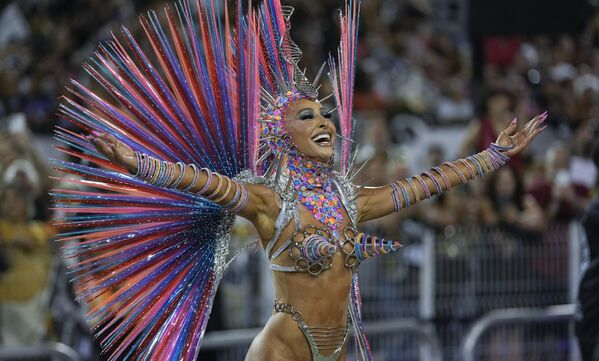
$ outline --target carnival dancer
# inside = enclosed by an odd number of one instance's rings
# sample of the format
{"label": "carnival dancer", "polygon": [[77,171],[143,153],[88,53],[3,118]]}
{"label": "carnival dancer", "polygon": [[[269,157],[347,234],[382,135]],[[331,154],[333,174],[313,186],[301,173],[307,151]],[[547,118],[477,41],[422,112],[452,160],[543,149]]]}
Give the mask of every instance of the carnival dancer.
{"label": "carnival dancer", "polygon": [[[229,26],[229,10],[225,7],[222,22],[217,0],[204,0],[196,10],[185,1],[166,11],[167,33],[154,13],[140,19],[154,55],[146,55],[125,28],[124,44],[116,39],[103,45],[85,68],[113,98],[97,95],[75,81],[60,113],[89,136],[59,128],[56,136],[72,148],[60,147],[63,151],[99,166],[95,167],[58,161],[61,170],[83,176],[85,180],[70,179],[95,189],[86,192],[55,190],[56,205],[67,212],[83,214],[56,221],[64,231],[62,239],[81,239],[81,243],[66,253],[79,259],[75,272],[80,298],[88,302],[100,298],[88,312],[109,359],[193,360],[197,355],[216,288],[228,264],[228,239],[235,216],[245,217],[255,226],[274,275],[276,295],[272,316],[250,347],[246,360],[345,360],[350,326],[354,330],[358,360],[373,360],[362,326],[357,268],[364,259],[396,251],[401,244],[358,232],[357,223],[388,215],[497,169],[526,146],[542,130],[546,112],[520,127],[515,119],[484,152],[436,167],[425,173],[376,188],[353,185],[356,148],[352,139],[352,104],[359,4],[349,0],[341,17],[341,40],[337,59],[330,58],[312,82],[299,67],[301,52],[289,35],[292,8],[281,6],[278,0],[265,0],[259,12],[248,8],[246,16],[238,3],[235,29]],[[340,126],[338,131],[331,120],[333,112],[318,95],[318,83],[327,65]],[[338,164],[333,161],[336,138],[341,143]]]}

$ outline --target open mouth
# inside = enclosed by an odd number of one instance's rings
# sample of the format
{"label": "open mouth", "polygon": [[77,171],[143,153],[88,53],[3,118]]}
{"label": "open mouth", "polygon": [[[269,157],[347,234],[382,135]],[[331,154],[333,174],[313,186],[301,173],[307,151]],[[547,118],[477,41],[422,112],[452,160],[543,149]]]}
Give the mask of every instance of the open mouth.
{"label": "open mouth", "polygon": [[329,146],[332,144],[331,141],[331,135],[328,133],[324,132],[316,135],[311,138],[311,140],[320,146],[325,147],[325,146]]}

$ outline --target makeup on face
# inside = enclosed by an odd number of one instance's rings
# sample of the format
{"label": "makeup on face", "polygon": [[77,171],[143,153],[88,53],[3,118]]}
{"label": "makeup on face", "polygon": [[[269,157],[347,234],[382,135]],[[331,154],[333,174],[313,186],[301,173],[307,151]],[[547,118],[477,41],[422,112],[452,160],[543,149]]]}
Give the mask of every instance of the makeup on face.
{"label": "makeup on face", "polygon": [[295,107],[299,108],[287,123],[287,131],[293,142],[300,152],[311,158],[324,162],[330,159],[333,155],[333,147],[336,130],[333,124],[330,120],[333,112],[328,107],[322,107],[319,103],[305,99],[299,100],[297,104],[292,105],[288,114],[293,114]]}

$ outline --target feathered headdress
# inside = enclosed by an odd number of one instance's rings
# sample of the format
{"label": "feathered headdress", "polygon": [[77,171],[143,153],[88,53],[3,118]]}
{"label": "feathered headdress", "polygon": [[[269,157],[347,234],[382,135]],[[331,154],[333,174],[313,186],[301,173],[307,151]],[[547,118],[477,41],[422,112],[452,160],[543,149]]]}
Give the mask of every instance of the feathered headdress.
{"label": "feathered headdress", "polygon": [[[152,11],[139,18],[150,52],[146,53],[127,28],[122,28],[122,36],[103,43],[83,67],[102,89],[103,96],[73,79],[59,109],[59,116],[72,124],[70,128],[56,127],[55,136],[62,144],[56,148],[81,162],[55,161],[56,168],[64,174],[62,180],[86,186],[86,191],[59,189],[52,191],[56,207],[68,215],[53,222],[60,230],[65,257],[74,259],[71,271],[79,299],[89,305],[87,315],[109,360],[192,360],[196,358],[218,285],[226,266],[230,233],[234,217],[219,206],[195,194],[155,186],[133,177],[123,168],[110,162],[91,145],[82,133],[109,133],[133,149],[170,162],[192,163],[231,177],[262,176],[273,161],[261,146],[276,139],[277,131],[265,114],[273,116],[292,101],[301,97],[317,99],[316,85],[297,67],[302,54],[289,35],[292,8],[283,7],[278,0],[265,0],[259,12],[249,9],[245,16],[239,0],[236,9],[237,14],[231,26],[230,10],[218,0],[199,0],[196,8],[184,0],[164,9],[164,22]],[[358,5],[351,0],[342,19],[342,39],[337,66],[329,60],[340,117],[342,137],[351,138],[351,115]],[[342,169],[349,165],[350,142],[343,144]]]}

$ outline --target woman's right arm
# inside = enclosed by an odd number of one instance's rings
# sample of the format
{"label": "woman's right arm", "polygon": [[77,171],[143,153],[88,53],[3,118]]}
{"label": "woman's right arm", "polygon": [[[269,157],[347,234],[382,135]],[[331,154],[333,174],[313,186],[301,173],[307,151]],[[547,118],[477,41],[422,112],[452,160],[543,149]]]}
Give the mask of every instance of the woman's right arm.
{"label": "woman's right arm", "polygon": [[109,134],[104,133],[97,136],[89,136],[88,138],[97,149],[114,163],[122,166],[137,177],[156,185],[173,188],[198,194],[222,206],[229,211],[249,220],[255,225],[262,239],[269,239],[269,235],[274,234],[274,221],[278,209],[273,191],[263,185],[243,184],[225,176],[204,168],[200,169],[194,165],[175,164],[137,153],[128,146]]}

